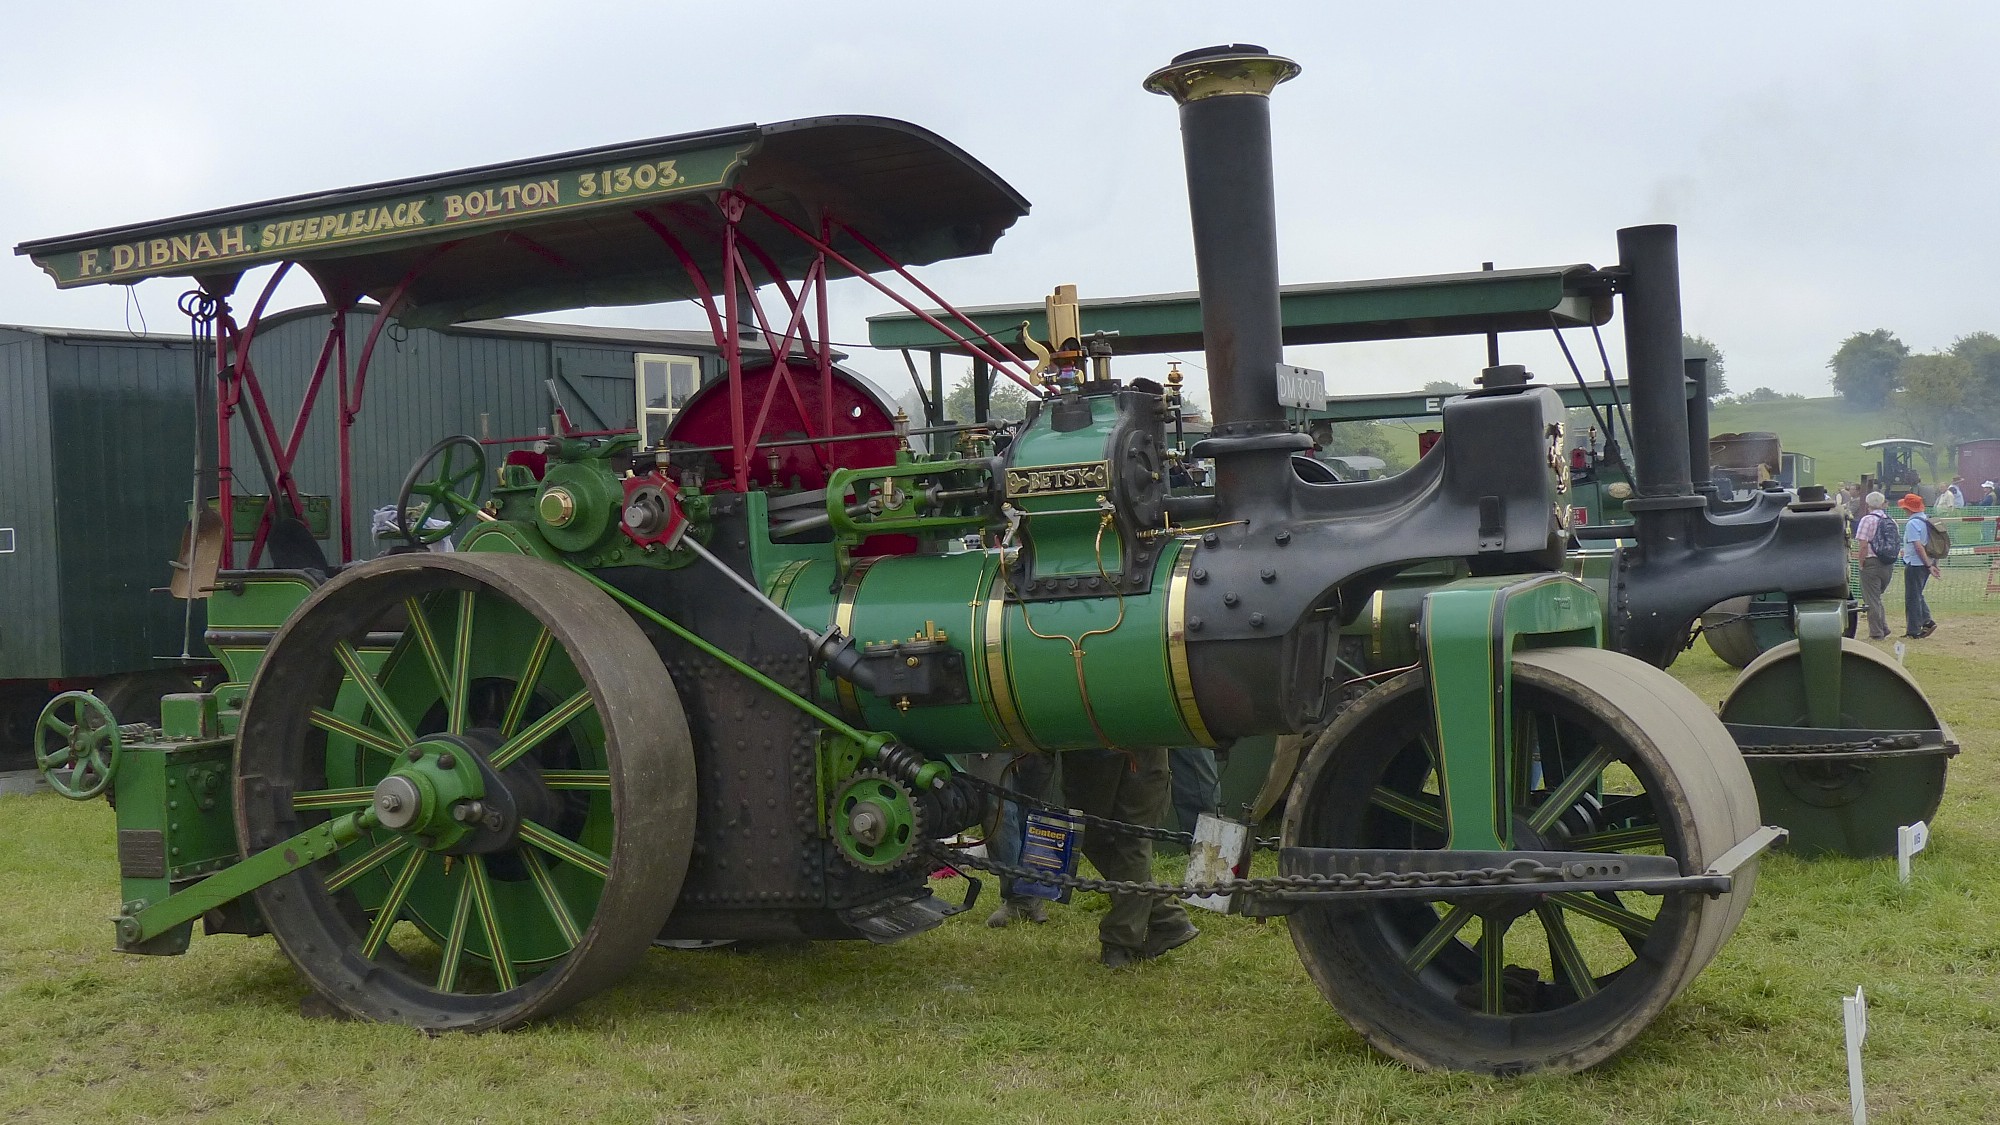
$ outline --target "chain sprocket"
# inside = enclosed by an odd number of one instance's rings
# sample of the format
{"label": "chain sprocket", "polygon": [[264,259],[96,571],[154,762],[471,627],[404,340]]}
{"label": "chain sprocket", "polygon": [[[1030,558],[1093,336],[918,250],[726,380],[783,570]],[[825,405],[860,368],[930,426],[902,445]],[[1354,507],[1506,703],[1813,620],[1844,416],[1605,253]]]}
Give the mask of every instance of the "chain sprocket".
{"label": "chain sprocket", "polygon": [[906,782],[880,770],[865,767],[853,773],[836,786],[829,803],[828,824],[837,849],[845,861],[866,872],[885,872],[905,866],[922,853],[925,825],[924,811]]}

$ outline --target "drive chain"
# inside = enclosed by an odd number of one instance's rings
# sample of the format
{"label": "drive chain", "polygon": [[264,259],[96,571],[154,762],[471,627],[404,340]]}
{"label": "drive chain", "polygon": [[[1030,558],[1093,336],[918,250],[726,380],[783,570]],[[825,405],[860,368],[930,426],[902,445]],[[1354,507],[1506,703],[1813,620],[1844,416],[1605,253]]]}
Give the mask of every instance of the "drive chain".
{"label": "drive chain", "polygon": [[933,841],[924,846],[931,856],[956,869],[972,869],[1014,880],[1104,893],[1169,898],[1295,891],[1350,891],[1417,888],[1438,890],[1548,882],[1560,887],[1564,870],[1524,857],[1502,867],[1433,872],[1319,873],[1242,878],[1190,884],[1172,884],[1091,878],[1002,863]]}

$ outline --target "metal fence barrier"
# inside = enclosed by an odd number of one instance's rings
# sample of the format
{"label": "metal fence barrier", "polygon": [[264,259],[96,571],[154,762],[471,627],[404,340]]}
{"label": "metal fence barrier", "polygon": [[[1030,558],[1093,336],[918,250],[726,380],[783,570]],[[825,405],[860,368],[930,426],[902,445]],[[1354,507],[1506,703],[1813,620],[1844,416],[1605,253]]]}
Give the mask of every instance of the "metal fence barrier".
{"label": "metal fence barrier", "polygon": [[[2000,529],[2000,508],[1973,508],[1954,515],[1929,515],[1930,520],[1949,534],[1953,550],[1940,562],[1941,576],[1930,581],[1924,594],[1934,614],[1957,612],[2000,612],[2000,542],[1996,542],[1996,529]],[[1896,630],[1900,632],[1904,582],[1900,564],[1885,591],[1885,607]],[[1851,596],[1860,599],[1860,547],[1850,542],[1849,570]],[[1898,527],[1908,524],[1906,519],[1897,518]]]}

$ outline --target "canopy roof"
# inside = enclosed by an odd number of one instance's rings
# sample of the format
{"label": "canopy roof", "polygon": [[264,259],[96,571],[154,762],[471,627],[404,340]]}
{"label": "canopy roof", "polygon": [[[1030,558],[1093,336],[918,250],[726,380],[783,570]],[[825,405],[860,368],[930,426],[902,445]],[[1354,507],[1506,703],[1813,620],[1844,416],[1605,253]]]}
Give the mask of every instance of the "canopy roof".
{"label": "canopy roof", "polygon": [[[1604,324],[1611,315],[1610,288],[1603,275],[1587,264],[1353,281],[1289,285],[1279,288],[1284,344],[1296,345],[1521,331]],[[1082,332],[1118,332],[1114,351],[1126,355],[1201,350],[1203,343],[1199,293],[1182,292],[1083,300],[1078,303]],[[879,348],[950,350],[957,346],[912,314],[894,313],[869,317],[870,343]],[[961,310],[994,335],[1007,339],[1024,319],[1037,339],[1047,338],[1046,313],[1040,305],[985,306]]]}
{"label": "canopy roof", "polygon": [[[228,291],[247,267],[275,261],[296,260],[336,301],[366,296],[385,302],[412,268],[437,255],[411,282],[398,319],[425,325],[598,305],[634,304],[694,297],[698,289],[646,219],[659,222],[681,242],[712,285],[722,279],[724,217],[717,203],[723,192],[735,188],[817,236],[823,214],[853,229],[907,266],[985,253],[1030,205],[1000,177],[947,141],[917,126],[884,117],[839,116],[736,126],[280,199],[18,245],[63,288],[164,276],[198,277],[213,290]],[[753,206],[738,224],[787,279],[801,277],[816,252]],[[834,247],[868,271],[880,264],[851,239],[835,234]],[[768,270],[754,265],[756,280],[769,281]],[[829,260],[832,277],[849,273]]]}
{"label": "canopy roof", "polygon": [[[1372,421],[1441,415],[1443,403],[1456,394],[1415,391],[1345,396],[1329,396],[1323,408],[1308,413],[1312,421]],[[1581,387],[1570,381],[1539,377],[1531,386],[1548,386],[1555,390],[1566,408],[1630,404],[1629,383],[1620,381],[1607,386],[1601,382],[1592,381]],[[1693,398],[1693,382],[1685,381],[1686,397]]]}

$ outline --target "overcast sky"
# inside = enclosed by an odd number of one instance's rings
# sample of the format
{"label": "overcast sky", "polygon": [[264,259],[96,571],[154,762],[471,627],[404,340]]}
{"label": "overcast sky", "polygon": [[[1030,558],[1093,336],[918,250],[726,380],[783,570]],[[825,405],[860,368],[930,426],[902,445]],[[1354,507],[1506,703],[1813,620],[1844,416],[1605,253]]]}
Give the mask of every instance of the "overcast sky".
{"label": "overcast sky", "polygon": [[[1686,324],[1725,351],[1730,385],[1827,394],[1825,361],[1848,333],[1886,326],[1920,351],[1999,324],[1999,111],[2000,5],[1986,3],[1385,4],[1161,2],[973,5],[766,1],[758,4],[568,3],[117,4],[8,4],[6,65],[0,68],[0,245],[291,194],[731,124],[843,112],[903,117],[950,138],[1015,185],[1034,206],[989,256],[930,268],[925,277],[955,304],[1034,301],[1060,281],[1096,297],[1194,288],[1175,109],[1138,85],[1176,52],[1217,42],[1258,42],[1305,68],[1273,98],[1282,276],[1296,283],[1614,259],[1618,226],[1680,223]],[[59,292],[27,259],[0,258],[0,322],[80,326],[179,330],[176,279]],[[1325,368],[1334,394],[1393,390],[1440,378],[1467,382],[1483,360],[1479,341],[1291,349],[1290,361]],[[886,306],[852,281],[834,286],[838,337],[865,340],[862,317]],[[693,327],[685,309],[590,310],[577,321]],[[1507,357],[1559,376],[1546,338],[1505,344]],[[861,359],[885,386],[901,386],[901,362]],[[1135,358],[1122,373],[1153,374],[1158,362]]]}

